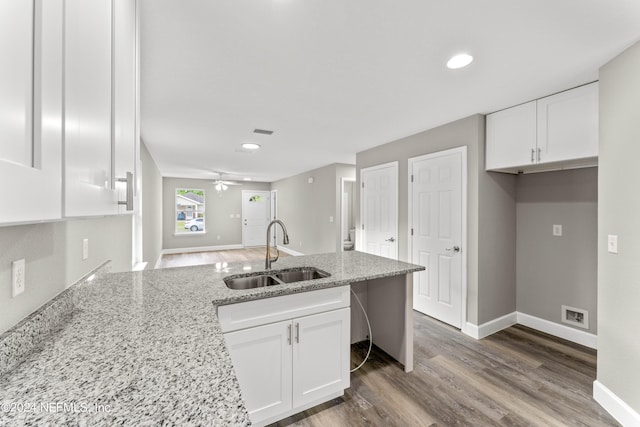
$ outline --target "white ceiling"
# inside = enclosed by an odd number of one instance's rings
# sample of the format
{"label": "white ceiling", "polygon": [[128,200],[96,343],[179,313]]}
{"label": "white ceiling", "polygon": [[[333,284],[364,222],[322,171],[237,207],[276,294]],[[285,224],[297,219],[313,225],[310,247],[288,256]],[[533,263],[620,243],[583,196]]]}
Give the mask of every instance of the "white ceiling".
{"label": "white ceiling", "polygon": [[[212,170],[228,172],[227,179],[249,176],[258,181],[272,181],[336,162],[355,164],[354,153],[476,113],[487,113],[598,79],[598,68],[640,38],[640,1],[636,0],[150,0],[139,0],[141,27],[141,135],[164,176],[212,178]],[[451,55],[461,52],[471,53],[476,59],[467,69],[450,70],[444,65]],[[263,148],[254,154],[238,152],[242,142],[258,142]],[[254,128],[274,130],[273,136],[253,135]]]}

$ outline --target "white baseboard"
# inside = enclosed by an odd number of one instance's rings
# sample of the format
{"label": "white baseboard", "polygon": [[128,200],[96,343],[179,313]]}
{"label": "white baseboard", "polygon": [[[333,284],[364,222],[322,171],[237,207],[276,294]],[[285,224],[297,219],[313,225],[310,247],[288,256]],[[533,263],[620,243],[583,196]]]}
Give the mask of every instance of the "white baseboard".
{"label": "white baseboard", "polygon": [[593,398],[622,425],[626,427],[640,427],[640,414],[632,408],[609,389],[596,379],[593,384]]}
{"label": "white baseboard", "polygon": [[306,254],[299,252],[288,248],[284,246],[278,246],[278,250],[279,250],[293,256],[301,256]]}
{"label": "white baseboard", "polygon": [[184,248],[164,249],[162,251],[162,255],[169,254],[191,253],[196,252],[214,251],[225,250],[241,249],[243,248],[242,244],[235,244],[233,245],[207,246],[195,247]]}
{"label": "white baseboard", "polygon": [[467,322],[462,329],[462,332],[476,339],[481,339],[493,334],[501,330],[509,327],[517,323],[517,312],[513,312],[477,326]]}
{"label": "white baseboard", "polygon": [[597,336],[593,334],[567,326],[556,323],[520,312],[513,312],[485,323],[479,326],[467,322],[460,330],[465,334],[476,339],[481,339],[515,324],[520,324],[557,337],[595,349],[597,349]]}
{"label": "white baseboard", "polygon": [[523,313],[517,311],[517,323],[549,334],[561,338],[595,349],[597,349],[597,336],[590,333],[543,319]]}

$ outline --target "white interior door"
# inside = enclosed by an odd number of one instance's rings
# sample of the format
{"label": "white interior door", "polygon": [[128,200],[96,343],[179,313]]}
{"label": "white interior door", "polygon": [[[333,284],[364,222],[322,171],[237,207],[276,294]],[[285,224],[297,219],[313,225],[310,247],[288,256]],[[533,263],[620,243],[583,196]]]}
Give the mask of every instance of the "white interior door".
{"label": "white interior door", "polygon": [[414,274],[414,308],[419,311],[456,327],[460,328],[462,320],[463,258],[461,253],[463,240],[463,178],[466,161],[466,147],[450,150],[410,160],[409,170],[412,176],[410,188],[410,227],[412,231],[410,246],[411,262],[425,266],[427,270]]}
{"label": "white interior door", "polygon": [[256,246],[264,246],[266,243],[266,228],[270,220],[270,191],[258,191],[242,190],[243,236],[243,246],[247,247]]}
{"label": "white interior door", "polygon": [[361,213],[362,243],[362,251],[389,258],[397,259],[397,208],[398,204],[397,197],[398,162],[393,162],[361,170]]}

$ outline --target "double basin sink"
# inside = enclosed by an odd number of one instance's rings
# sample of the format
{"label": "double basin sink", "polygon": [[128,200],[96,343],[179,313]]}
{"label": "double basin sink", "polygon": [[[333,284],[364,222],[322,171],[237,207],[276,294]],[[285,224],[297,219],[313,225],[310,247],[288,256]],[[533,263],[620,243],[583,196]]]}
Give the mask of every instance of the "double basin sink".
{"label": "double basin sink", "polygon": [[240,275],[228,276],[223,279],[228,288],[237,290],[248,289],[252,289],[261,287],[278,285],[309,280],[324,278],[330,276],[330,274],[314,267],[298,267],[286,269],[266,271],[259,273],[251,273]]}

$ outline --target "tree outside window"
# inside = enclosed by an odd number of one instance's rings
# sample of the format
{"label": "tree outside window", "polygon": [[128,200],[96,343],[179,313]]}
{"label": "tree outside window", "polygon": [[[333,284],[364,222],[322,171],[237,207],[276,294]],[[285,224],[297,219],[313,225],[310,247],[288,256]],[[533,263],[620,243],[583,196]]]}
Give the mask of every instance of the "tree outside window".
{"label": "tree outside window", "polygon": [[176,189],[176,226],[175,230],[176,234],[205,232],[205,194],[203,189]]}

